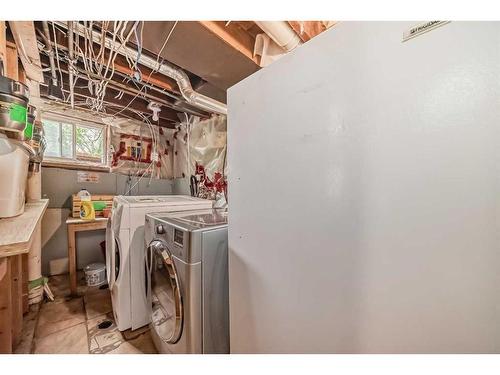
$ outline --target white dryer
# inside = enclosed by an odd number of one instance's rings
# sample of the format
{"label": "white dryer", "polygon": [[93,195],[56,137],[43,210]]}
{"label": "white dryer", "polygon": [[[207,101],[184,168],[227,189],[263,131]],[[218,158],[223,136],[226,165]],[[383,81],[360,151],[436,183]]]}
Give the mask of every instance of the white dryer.
{"label": "white dryer", "polygon": [[119,330],[136,329],[148,324],[150,320],[148,288],[146,276],[146,269],[144,259],[144,230],[145,214],[155,212],[170,212],[209,208],[212,208],[212,201],[188,196],[173,195],[165,196],[116,196],[113,201],[113,208],[106,232],[106,254],[107,276],[112,301],[114,317]]}

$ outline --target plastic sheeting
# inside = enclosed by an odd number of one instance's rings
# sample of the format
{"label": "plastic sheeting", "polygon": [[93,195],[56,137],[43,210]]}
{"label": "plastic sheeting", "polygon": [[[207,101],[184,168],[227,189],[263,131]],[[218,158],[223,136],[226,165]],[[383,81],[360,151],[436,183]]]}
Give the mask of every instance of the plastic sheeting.
{"label": "plastic sheeting", "polygon": [[[113,119],[108,121],[104,119],[110,126],[110,161],[111,171],[131,175],[146,175],[158,178],[170,179],[174,177],[174,172],[173,168],[174,160],[174,129],[161,128],[154,125],[148,126],[147,124],[125,119]],[[155,161],[155,152],[158,154],[157,161]]]}
{"label": "plastic sheeting", "polygon": [[188,177],[195,176],[196,182],[194,191],[196,196],[217,201],[217,206],[224,206],[227,189],[226,175],[227,175],[226,165],[227,137],[227,122],[225,116],[215,116],[206,120],[200,120],[196,118],[190,118],[189,121],[181,123],[175,135],[175,168],[174,175],[177,177]]}

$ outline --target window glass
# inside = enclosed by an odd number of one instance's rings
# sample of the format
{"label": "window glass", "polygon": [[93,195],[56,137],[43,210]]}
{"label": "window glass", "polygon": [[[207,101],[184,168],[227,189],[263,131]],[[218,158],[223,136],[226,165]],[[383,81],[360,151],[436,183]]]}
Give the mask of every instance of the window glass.
{"label": "window glass", "polygon": [[67,162],[77,161],[82,162],[88,162],[92,164],[101,164],[105,162],[104,152],[105,148],[105,127],[89,125],[91,124],[72,123],[71,120],[61,121],[46,119],[42,120],[45,133],[45,137],[47,142],[47,147],[44,155],[49,158],[60,158]]}
{"label": "window glass", "polygon": [[73,158],[73,124],[61,123],[61,150],[62,154],[61,156],[65,158]]}
{"label": "window glass", "polygon": [[76,125],[75,129],[76,149],[76,155],[77,159],[82,160],[86,160],[96,162],[101,162],[103,155],[103,127],[92,127],[88,126]]}
{"label": "window glass", "polygon": [[45,156],[57,157],[61,157],[60,138],[60,127],[59,123],[47,120],[42,120],[46,140],[47,144],[45,152]]}

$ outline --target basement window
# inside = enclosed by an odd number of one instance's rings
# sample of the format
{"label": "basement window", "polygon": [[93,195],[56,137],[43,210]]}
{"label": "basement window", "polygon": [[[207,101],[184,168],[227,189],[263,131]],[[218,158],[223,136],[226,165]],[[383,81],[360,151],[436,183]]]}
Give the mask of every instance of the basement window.
{"label": "basement window", "polygon": [[44,117],[42,120],[47,145],[44,156],[44,164],[57,166],[74,165],[79,167],[88,166],[106,168],[106,126],[60,117]]}

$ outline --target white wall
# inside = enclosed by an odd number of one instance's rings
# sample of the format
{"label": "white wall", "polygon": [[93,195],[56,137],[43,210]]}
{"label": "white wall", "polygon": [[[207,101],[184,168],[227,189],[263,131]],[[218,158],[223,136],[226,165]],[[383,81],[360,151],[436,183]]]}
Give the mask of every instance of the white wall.
{"label": "white wall", "polygon": [[401,22],[343,22],[228,90],[229,224],[229,260],[231,351],[247,353],[437,353],[500,352],[500,23],[453,22],[402,44],[402,33],[415,23]]}

